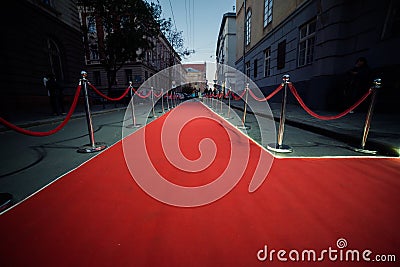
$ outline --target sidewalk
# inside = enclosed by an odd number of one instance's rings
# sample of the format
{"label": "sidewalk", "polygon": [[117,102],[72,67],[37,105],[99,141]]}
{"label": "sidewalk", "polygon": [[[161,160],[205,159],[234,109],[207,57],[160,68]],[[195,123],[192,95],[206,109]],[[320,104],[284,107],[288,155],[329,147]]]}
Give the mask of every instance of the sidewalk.
{"label": "sidewalk", "polygon": [[[366,117],[366,112],[356,112],[352,114],[348,114],[339,119],[333,120],[320,120],[308,114],[301,106],[294,104],[287,104],[286,109],[286,117],[285,124],[300,128],[309,131],[342,141],[350,144],[356,147],[361,147],[361,143]],[[375,112],[372,117],[370,129],[367,139],[365,148],[378,151],[380,155],[395,156],[399,156],[400,148],[400,114],[391,114]],[[271,109],[276,122],[279,123],[281,111],[281,103],[269,103]],[[233,108],[243,111],[243,101],[232,101],[231,104]],[[326,116],[338,114],[340,112],[331,112],[314,110],[317,114]],[[257,114],[262,116],[264,114]]]}
{"label": "sidewalk", "polygon": [[[52,115],[48,107],[44,107],[43,109],[35,109],[35,111],[28,112],[24,111],[16,111],[11,115],[4,119],[22,128],[26,128],[40,125],[57,123],[61,123],[64,119],[65,115],[60,116]],[[126,109],[126,104],[109,102],[103,105],[102,104],[90,105],[91,115],[101,114],[109,112],[118,111],[116,110]],[[78,103],[78,104],[71,118],[71,119],[85,117],[86,115],[83,103]],[[11,130],[0,123],[0,132]],[[69,112],[67,107],[65,112]]]}

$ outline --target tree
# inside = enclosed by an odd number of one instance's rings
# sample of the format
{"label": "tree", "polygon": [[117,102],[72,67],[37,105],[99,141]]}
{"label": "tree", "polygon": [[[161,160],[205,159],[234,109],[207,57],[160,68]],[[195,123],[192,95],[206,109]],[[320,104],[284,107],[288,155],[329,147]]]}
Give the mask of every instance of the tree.
{"label": "tree", "polygon": [[[99,52],[102,63],[107,73],[108,83],[108,92],[110,93],[113,84],[115,84],[117,71],[120,70],[127,61],[134,61],[143,57],[141,51],[145,51],[154,47],[156,38],[160,35],[160,23],[161,8],[159,4],[149,3],[142,0],[80,0],[79,5],[87,12],[92,12],[96,19],[96,22],[100,24],[104,30],[104,39],[99,41]],[[84,36],[87,36],[87,27],[83,29]]]}
{"label": "tree", "polygon": [[171,18],[170,18],[166,20],[165,19],[161,20],[160,21],[161,30],[164,35],[176,52],[180,57],[186,57],[195,52],[194,50],[190,50],[184,46],[183,32],[176,29],[176,27],[173,27]]}
{"label": "tree", "polygon": [[[184,40],[182,35],[182,31],[178,31],[176,27],[173,27],[171,18],[167,19],[164,19],[160,20],[160,26],[161,30],[165,37],[173,48],[173,50],[170,50],[169,61],[169,65],[170,67],[174,65],[175,64],[174,60],[175,56],[174,55],[175,51],[181,58],[188,56],[192,53],[194,53],[194,50],[190,50],[184,46]],[[168,84],[168,88],[173,88],[172,79],[172,70],[173,69],[169,68],[169,76],[170,78]],[[177,89],[171,89],[174,91]]]}

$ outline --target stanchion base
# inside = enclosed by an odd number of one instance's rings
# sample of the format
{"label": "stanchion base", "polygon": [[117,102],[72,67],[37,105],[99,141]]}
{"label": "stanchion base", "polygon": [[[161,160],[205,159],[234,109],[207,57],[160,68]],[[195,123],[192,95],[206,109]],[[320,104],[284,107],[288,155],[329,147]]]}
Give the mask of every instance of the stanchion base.
{"label": "stanchion base", "polygon": [[283,145],[279,145],[275,143],[272,143],[267,145],[267,148],[272,151],[282,153],[289,153],[293,152],[293,150],[290,146],[282,144]]}
{"label": "stanchion base", "polygon": [[77,152],[82,153],[89,153],[98,152],[107,148],[107,145],[104,143],[100,142],[96,142],[93,147],[91,144],[88,144],[80,147],[77,151]]}
{"label": "stanchion base", "polygon": [[248,125],[238,125],[237,128],[241,130],[249,130],[251,127]]}
{"label": "stanchion base", "polygon": [[137,124],[133,125],[135,124],[131,124],[124,127],[129,128],[139,128],[143,125],[141,124]]}
{"label": "stanchion base", "polygon": [[12,201],[13,197],[12,194],[8,193],[0,193],[0,212],[6,209],[11,206]]}
{"label": "stanchion base", "polygon": [[360,148],[354,148],[354,151],[366,154],[370,154],[375,155],[377,154],[377,151],[373,150],[371,150]]}

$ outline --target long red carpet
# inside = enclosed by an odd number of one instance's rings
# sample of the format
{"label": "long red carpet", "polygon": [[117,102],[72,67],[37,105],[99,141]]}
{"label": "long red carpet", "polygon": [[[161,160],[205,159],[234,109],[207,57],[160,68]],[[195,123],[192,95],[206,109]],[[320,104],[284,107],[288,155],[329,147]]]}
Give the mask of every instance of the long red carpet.
{"label": "long red carpet", "polygon": [[[151,197],[141,189],[132,177],[125,162],[122,141],[115,145],[11,210],[0,216],[0,266],[234,266],[400,266],[400,161],[396,159],[275,159],[268,177],[255,192],[249,193],[249,184],[261,153],[268,153],[250,141],[250,157],[241,179],[233,189],[223,197],[209,204],[197,207],[181,207],[165,204]],[[161,152],[159,131],[166,120],[166,115],[126,138],[131,147],[143,137],[151,139],[146,145],[152,163],[159,173],[174,183],[184,186],[201,186],[209,183],[224,172],[222,167],[228,160],[229,148],[216,144],[217,153],[210,172],[208,168],[195,173],[180,170],[168,162],[167,157]],[[218,134],[222,143],[229,135],[214,121],[199,117],[180,132],[183,153],[194,160],[202,154],[198,148],[199,140],[208,135]],[[198,112],[206,117],[209,111],[197,102],[177,107],[184,114]],[[141,156],[139,148],[137,155],[132,155],[136,166],[142,166],[141,158],[146,161],[147,156]],[[376,263],[377,259],[393,259],[395,255],[397,262]],[[345,261],[355,255],[355,250],[359,251],[359,261]],[[237,132],[232,134],[238,143],[245,137]],[[315,259],[311,250],[316,252]],[[265,259],[265,249],[268,255]]]}

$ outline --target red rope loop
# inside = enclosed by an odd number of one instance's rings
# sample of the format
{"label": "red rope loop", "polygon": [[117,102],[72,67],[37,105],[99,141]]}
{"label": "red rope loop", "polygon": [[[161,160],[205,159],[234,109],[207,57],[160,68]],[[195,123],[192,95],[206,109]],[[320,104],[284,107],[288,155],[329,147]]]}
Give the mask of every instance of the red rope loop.
{"label": "red rope loop", "polygon": [[244,95],[246,91],[245,89],[241,94],[242,95],[237,94],[232,91],[230,91],[230,93],[232,96],[234,100],[241,100],[239,99],[243,98]]}
{"label": "red rope loop", "polygon": [[79,97],[81,89],[81,85],[79,85],[76,90],[74,98],[69,111],[65,118],[63,122],[62,122],[55,128],[49,131],[43,132],[39,132],[27,130],[17,126],[7,121],[1,117],[0,118],[0,123],[13,130],[26,135],[34,136],[38,137],[47,136],[51,135],[61,130],[67,123],[71,117],[75,110]]}
{"label": "red rope loop", "polygon": [[257,101],[260,101],[261,102],[269,100],[283,88],[283,86],[281,83],[272,93],[264,98],[258,98],[250,89],[249,91],[250,95]]}
{"label": "red rope loop", "polygon": [[324,120],[331,120],[340,118],[344,116],[357,107],[371,94],[371,91],[369,90],[354,104],[350,107],[344,111],[337,115],[329,116],[322,116],[317,114],[305,105],[304,101],[302,100],[294,86],[290,83],[289,82],[289,87],[291,91],[299,103],[306,112],[312,116],[319,119]]}
{"label": "red rope loop", "polygon": [[141,98],[144,99],[150,96],[151,95],[151,91],[150,91],[145,95],[141,95],[140,92],[139,94],[137,90],[133,89],[135,94]]}
{"label": "red rope loop", "polygon": [[156,98],[158,98],[162,96],[163,92],[161,90],[160,94],[157,95],[154,91],[153,93]]}
{"label": "red rope loop", "polygon": [[111,98],[104,94],[95,87],[95,86],[88,82],[88,84],[97,94],[106,99],[110,101],[117,101],[121,100],[128,94],[130,89],[132,88],[130,87],[128,87],[120,97],[116,98]]}

